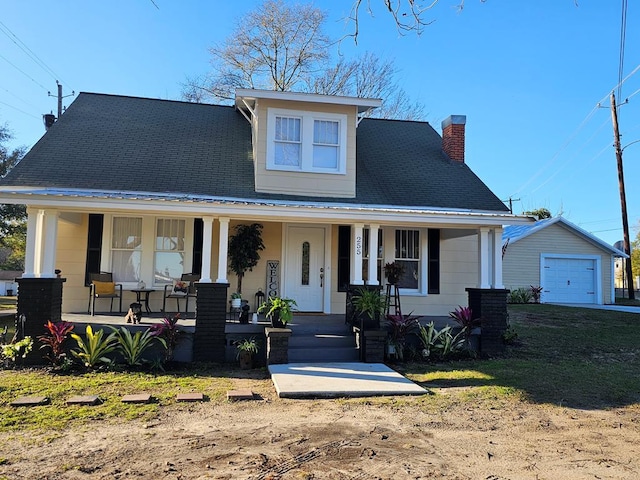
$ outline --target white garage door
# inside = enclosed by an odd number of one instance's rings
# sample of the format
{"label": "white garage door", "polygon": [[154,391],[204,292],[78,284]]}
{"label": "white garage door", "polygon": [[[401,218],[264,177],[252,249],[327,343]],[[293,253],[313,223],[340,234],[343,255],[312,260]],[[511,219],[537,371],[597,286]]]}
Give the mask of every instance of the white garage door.
{"label": "white garage door", "polygon": [[598,303],[596,292],[597,281],[595,259],[561,258],[544,257],[542,264],[543,292],[542,301],[546,303]]}

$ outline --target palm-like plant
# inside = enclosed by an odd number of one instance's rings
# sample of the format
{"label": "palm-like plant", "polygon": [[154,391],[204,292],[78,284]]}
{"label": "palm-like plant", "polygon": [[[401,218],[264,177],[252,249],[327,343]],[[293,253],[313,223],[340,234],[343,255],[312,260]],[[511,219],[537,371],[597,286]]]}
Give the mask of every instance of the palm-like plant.
{"label": "palm-like plant", "polygon": [[132,335],[130,331],[125,326],[118,329],[111,327],[116,336],[118,344],[116,348],[122,355],[126,364],[130,367],[141,365],[143,361],[143,355],[146,350],[151,347],[154,341],[157,340],[166,347],[166,342],[163,338],[153,335],[150,329],[139,331]]}
{"label": "palm-like plant", "polygon": [[114,332],[105,337],[104,330],[99,330],[94,333],[90,325],[86,326],[86,339],[72,332],[71,337],[77,342],[78,350],[72,350],[71,353],[77,358],[82,361],[86,368],[92,369],[102,363],[109,364],[113,361],[106,356],[117,348],[117,340]]}
{"label": "palm-like plant", "polygon": [[160,339],[166,350],[165,353],[165,361],[171,361],[176,347],[182,332],[178,327],[178,322],[180,319],[180,315],[176,314],[173,318],[169,317],[166,317],[162,319],[161,323],[157,324],[153,324],[150,328],[150,335]]}

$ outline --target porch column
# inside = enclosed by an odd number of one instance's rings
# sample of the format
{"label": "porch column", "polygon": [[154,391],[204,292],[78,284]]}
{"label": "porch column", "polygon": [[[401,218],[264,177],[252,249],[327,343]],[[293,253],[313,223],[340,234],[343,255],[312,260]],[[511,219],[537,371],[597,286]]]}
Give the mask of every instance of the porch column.
{"label": "porch column", "polygon": [[25,265],[23,278],[32,278],[36,277],[36,259],[37,255],[36,244],[37,244],[36,240],[38,233],[38,221],[39,211],[32,208],[27,208],[27,230],[25,250]]}
{"label": "porch column", "polygon": [[356,285],[363,285],[364,283],[362,276],[363,246],[363,232],[364,224],[359,223],[353,225],[352,249],[351,254],[351,284]]}
{"label": "porch column", "polygon": [[378,276],[377,266],[378,252],[378,237],[379,225],[375,224],[369,224],[369,248],[368,271],[368,276],[367,285],[379,285],[380,283]]}
{"label": "porch column", "polygon": [[489,269],[490,265],[489,261],[490,257],[489,232],[489,228],[482,227],[478,229],[478,288],[482,289],[486,289],[490,288],[490,273]]}
{"label": "porch column", "polygon": [[58,211],[46,210],[43,215],[44,233],[43,255],[40,276],[46,278],[55,278],[56,274],[54,273],[55,269],[57,242]]}
{"label": "porch column", "polygon": [[502,274],[502,231],[503,231],[501,227],[493,229],[493,282],[492,288],[497,289],[504,289]]}
{"label": "porch column", "polygon": [[44,239],[43,240],[44,232],[44,210],[38,210],[36,218],[36,225],[35,246],[34,251],[35,255],[34,260],[34,273],[36,277],[40,277],[42,270],[43,249]]}
{"label": "porch column", "polygon": [[212,228],[214,217],[203,217],[203,236],[202,255],[201,276],[200,283],[212,283],[211,274],[211,260],[212,238]]}
{"label": "porch column", "polygon": [[218,275],[215,283],[228,283],[227,275],[228,249],[229,227],[229,217],[220,217],[219,220],[220,224],[219,241],[218,266]]}

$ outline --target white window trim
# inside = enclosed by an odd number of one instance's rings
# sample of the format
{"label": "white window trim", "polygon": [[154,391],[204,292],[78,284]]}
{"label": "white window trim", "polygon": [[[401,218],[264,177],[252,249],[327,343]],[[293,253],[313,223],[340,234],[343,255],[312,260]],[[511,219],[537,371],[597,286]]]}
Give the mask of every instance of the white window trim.
{"label": "white window trim", "polygon": [[[266,170],[272,170],[345,175],[346,174],[347,140],[347,115],[320,112],[302,111],[284,109],[268,108],[267,129]],[[275,125],[277,116],[301,118],[301,166],[279,165],[274,163],[275,149]],[[313,158],[314,120],[325,120],[339,123],[338,158],[338,166],[336,169],[313,167]]]}
{"label": "white window trim", "polygon": [[384,256],[383,265],[395,261],[395,235],[397,230],[418,230],[420,235],[420,275],[418,289],[413,289],[399,288],[400,294],[404,296],[427,296],[427,252],[427,228],[418,228],[407,226],[392,226],[383,228]]}

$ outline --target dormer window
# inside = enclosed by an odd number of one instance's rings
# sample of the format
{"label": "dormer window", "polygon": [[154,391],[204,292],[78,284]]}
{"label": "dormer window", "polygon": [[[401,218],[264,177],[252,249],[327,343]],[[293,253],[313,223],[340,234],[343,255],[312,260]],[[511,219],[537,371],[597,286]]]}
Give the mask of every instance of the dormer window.
{"label": "dormer window", "polygon": [[336,114],[277,109],[271,108],[268,113],[267,138],[267,169],[305,172],[342,174],[346,173],[346,144],[347,116],[342,114]]}

